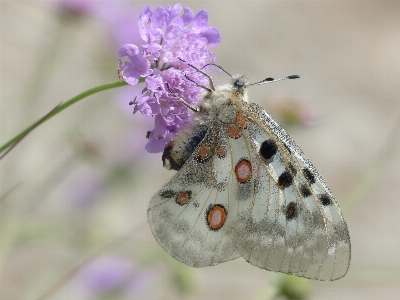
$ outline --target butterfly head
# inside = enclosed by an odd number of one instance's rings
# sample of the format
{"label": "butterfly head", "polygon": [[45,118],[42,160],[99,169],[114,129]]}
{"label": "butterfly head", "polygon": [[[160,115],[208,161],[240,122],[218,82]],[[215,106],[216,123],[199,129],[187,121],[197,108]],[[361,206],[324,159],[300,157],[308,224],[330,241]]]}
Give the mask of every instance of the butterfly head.
{"label": "butterfly head", "polygon": [[245,75],[241,74],[236,74],[232,76],[232,79],[233,87],[237,89],[244,89],[246,86],[248,82],[248,81]]}
{"label": "butterfly head", "polygon": [[248,81],[245,75],[241,74],[237,74],[232,76],[232,94],[243,101],[249,102],[247,100],[246,92],[246,88]]}

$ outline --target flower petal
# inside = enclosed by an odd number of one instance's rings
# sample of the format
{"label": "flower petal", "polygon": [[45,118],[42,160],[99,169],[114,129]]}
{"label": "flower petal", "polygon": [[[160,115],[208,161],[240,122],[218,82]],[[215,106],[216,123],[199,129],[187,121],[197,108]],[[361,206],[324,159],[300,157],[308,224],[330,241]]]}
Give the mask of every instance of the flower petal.
{"label": "flower petal", "polygon": [[151,139],[145,146],[145,150],[150,153],[158,153],[163,151],[165,147],[165,141],[161,139]]}
{"label": "flower petal", "polygon": [[205,31],[204,31],[199,35],[206,38],[208,42],[208,46],[213,47],[218,45],[221,41],[221,37],[220,33],[218,29],[214,27],[211,27]]}
{"label": "flower petal", "polygon": [[119,57],[121,57],[137,55],[139,54],[139,50],[137,46],[132,44],[125,44],[127,45],[123,45],[119,50]]}
{"label": "flower petal", "polygon": [[171,8],[170,6],[167,6],[165,10],[167,11],[168,16],[166,20],[166,25],[169,26],[174,19],[179,16],[179,15],[182,10],[182,5],[179,3],[178,3]]}
{"label": "flower petal", "polygon": [[182,16],[176,19],[175,24],[183,28],[187,26],[193,19],[194,18],[194,14],[192,10],[191,9],[186,7],[185,9],[184,7],[184,12]]}
{"label": "flower petal", "polygon": [[193,21],[192,29],[196,30],[197,29],[202,29],[208,26],[208,12],[204,10],[202,10],[198,12],[194,18]]}

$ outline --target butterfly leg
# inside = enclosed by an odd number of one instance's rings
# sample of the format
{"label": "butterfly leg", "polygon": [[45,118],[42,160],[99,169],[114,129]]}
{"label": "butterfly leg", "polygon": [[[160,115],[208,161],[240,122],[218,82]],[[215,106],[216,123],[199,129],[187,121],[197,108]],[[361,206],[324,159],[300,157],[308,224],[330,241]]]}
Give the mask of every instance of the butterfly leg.
{"label": "butterfly leg", "polygon": [[185,75],[186,78],[191,81],[195,83],[199,86],[202,87],[208,91],[211,92],[215,91],[215,87],[211,76],[193,65],[187,62],[181,58],[179,58],[179,60],[186,63],[191,67],[193,68],[197,71],[204,75],[209,79],[209,84],[210,82],[211,89],[197,83],[190,79]]}
{"label": "butterfly leg", "polygon": [[203,85],[198,83],[191,79],[185,74],[185,78],[190,81],[196,84],[196,85],[205,89],[209,92],[211,92],[209,93],[213,92],[213,90]]}
{"label": "butterfly leg", "polygon": [[200,112],[202,108],[194,106],[190,104],[171,90],[170,85],[167,83],[166,83],[168,90],[179,100],[186,106],[191,110],[195,112]]}

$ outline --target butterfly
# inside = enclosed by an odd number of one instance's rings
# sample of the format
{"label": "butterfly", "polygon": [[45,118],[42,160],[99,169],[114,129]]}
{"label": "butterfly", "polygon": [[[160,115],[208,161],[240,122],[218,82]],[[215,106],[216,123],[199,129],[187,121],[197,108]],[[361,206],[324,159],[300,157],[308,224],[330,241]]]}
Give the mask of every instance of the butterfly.
{"label": "butterfly", "polygon": [[[339,207],[331,192],[313,165],[304,155],[300,148],[263,108],[254,103],[249,103],[246,91],[247,79],[241,74],[231,76],[233,83],[215,87],[210,76],[194,66],[189,65],[209,78],[210,88],[203,86],[208,91],[200,107],[193,107],[177,96],[185,104],[195,112],[194,125],[177,133],[172,143],[167,144],[162,157],[165,168],[179,171],[152,198],[148,208],[148,219],[152,233],[160,246],[176,259],[190,266],[197,267],[211,266],[241,257],[251,264],[263,269],[319,280],[335,280],[344,276],[349,268],[351,248],[348,229]],[[256,84],[278,81],[268,78]],[[278,80],[299,78],[295,74]]]}

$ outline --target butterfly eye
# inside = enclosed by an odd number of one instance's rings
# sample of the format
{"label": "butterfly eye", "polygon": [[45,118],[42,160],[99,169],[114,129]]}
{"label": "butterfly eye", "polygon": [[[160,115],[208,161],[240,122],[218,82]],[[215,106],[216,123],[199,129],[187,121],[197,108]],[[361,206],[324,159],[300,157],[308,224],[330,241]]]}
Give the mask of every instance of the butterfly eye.
{"label": "butterfly eye", "polygon": [[237,87],[244,87],[244,85],[245,85],[243,81],[239,80],[237,80],[234,82],[234,86]]}

